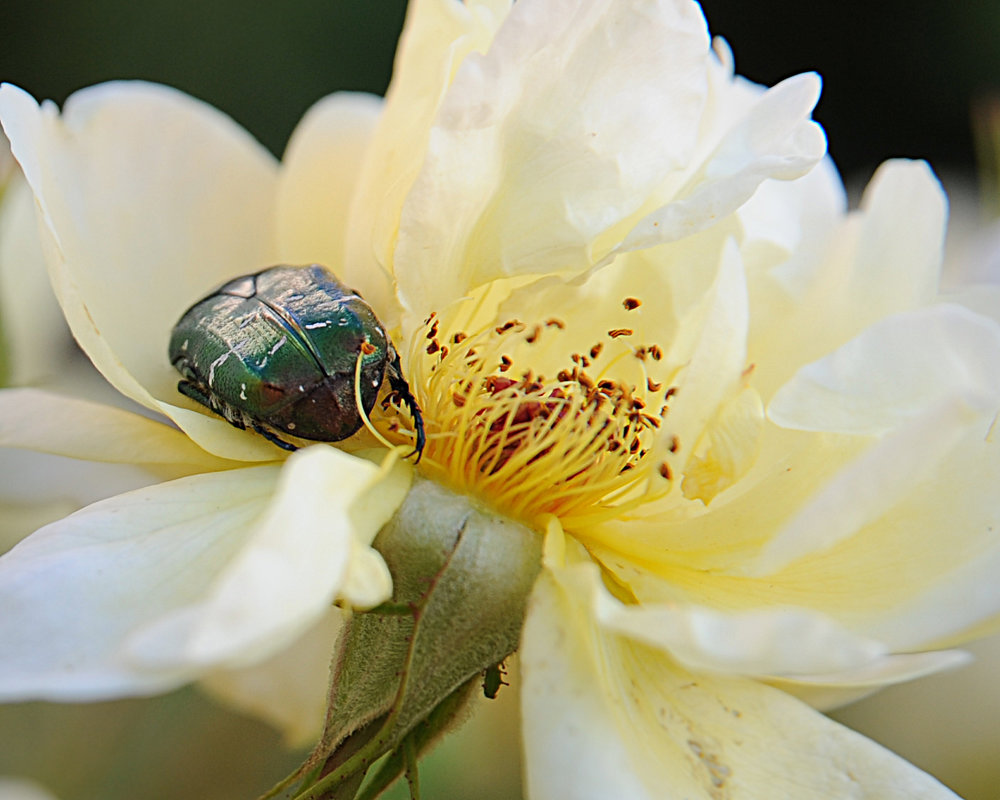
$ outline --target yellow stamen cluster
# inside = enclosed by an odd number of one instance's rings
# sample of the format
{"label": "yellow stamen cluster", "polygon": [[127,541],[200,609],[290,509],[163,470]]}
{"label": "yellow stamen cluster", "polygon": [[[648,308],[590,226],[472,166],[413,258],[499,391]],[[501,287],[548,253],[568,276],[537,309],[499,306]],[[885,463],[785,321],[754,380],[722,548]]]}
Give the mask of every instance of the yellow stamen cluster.
{"label": "yellow stamen cluster", "polygon": [[[647,376],[638,387],[615,380],[608,370],[626,354],[643,362],[661,360],[663,351],[656,345],[609,347],[599,341],[585,352],[575,353],[553,380],[516,367],[514,355],[543,346],[545,338],[562,335],[563,323],[555,318],[534,325],[512,320],[503,325],[469,334],[463,331],[442,332],[440,322],[434,315],[427,321],[426,336],[412,342],[407,377],[422,409],[428,436],[421,467],[458,490],[474,495],[511,517],[534,523],[553,513],[565,522],[598,521],[668,492],[673,476],[664,456],[677,448],[676,439],[660,430],[673,390]],[[606,335],[610,341],[633,335],[629,328],[613,328]],[[629,297],[624,308],[633,309],[640,302]],[[614,348],[619,354],[613,358],[607,353]]]}

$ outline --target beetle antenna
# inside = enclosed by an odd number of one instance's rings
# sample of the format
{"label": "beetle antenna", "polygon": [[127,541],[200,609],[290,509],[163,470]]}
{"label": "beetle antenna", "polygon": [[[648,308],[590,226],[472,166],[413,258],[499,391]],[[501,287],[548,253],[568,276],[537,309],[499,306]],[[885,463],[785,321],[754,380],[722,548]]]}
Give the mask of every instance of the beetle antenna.
{"label": "beetle antenna", "polygon": [[360,391],[361,381],[361,372],[363,352],[359,352],[356,363],[354,379],[354,396],[356,407],[363,423],[376,438],[389,449],[394,449],[396,446],[385,438],[374,426],[371,422],[365,410]]}

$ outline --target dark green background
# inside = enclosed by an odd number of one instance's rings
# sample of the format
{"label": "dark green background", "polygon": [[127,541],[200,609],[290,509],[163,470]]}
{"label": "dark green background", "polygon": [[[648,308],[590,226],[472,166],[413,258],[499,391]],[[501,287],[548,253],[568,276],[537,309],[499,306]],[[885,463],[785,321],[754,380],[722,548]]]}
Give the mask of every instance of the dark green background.
{"label": "dark green background", "polygon": [[[74,89],[109,78],[136,77],[170,83],[223,108],[279,154],[298,117],[315,99],[343,87],[382,92],[387,84],[395,41],[402,23],[405,0],[291,0],[255,3],[226,0],[93,0],[86,2],[47,0],[0,0],[0,76],[39,95],[61,101]],[[976,94],[1000,87],[1000,0],[966,0],[958,4],[924,0],[853,3],[831,0],[706,0],[703,4],[713,32],[727,36],[734,49],[739,73],[768,84],[805,69],[817,69],[826,79],[817,117],[829,131],[832,154],[845,172],[867,172],[886,157],[897,155],[928,157],[937,168],[973,165],[973,151],[969,129],[969,106]]]}

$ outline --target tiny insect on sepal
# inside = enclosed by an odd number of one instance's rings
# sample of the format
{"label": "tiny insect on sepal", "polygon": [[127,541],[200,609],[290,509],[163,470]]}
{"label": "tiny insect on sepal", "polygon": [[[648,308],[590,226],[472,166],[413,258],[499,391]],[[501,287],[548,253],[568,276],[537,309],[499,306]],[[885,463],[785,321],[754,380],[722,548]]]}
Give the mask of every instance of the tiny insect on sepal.
{"label": "tiny insect on sepal", "polygon": [[504,679],[507,674],[504,660],[497,664],[487,667],[484,673],[483,684],[482,683],[484,696],[489,699],[496,699],[501,687],[511,685]]}

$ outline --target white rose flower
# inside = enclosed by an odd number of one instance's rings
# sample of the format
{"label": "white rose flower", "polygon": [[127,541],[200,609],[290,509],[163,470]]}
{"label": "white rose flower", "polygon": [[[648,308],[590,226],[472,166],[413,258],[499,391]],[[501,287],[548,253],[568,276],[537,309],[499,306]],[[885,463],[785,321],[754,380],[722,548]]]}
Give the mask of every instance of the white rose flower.
{"label": "white rose flower", "polygon": [[[996,623],[1000,612],[999,457],[993,430],[1000,404],[1000,324],[937,294],[946,199],[925,164],[892,161],[875,175],[859,211],[850,213],[811,111],[820,91],[816,75],[800,75],[766,90],[735,77],[724,44],[712,50],[698,4],[684,0],[414,0],[385,103],[348,93],[322,100],[298,126],[281,166],[222,115],[168,88],[111,83],[74,94],[61,113],[10,86],[0,92],[0,117],[37,202],[51,279],[75,337],[112,385],[174,425],[28,389],[0,393],[0,444],[155,467],[172,480],[98,503],[38,531],[1,560],[0,696],[82,699],[157,692],[200,678],[303,735],[324,680],[297,649],[322,653],[339,621],[331,603],[368,609],[391,597],[391,574],[371,543],[420,478],[535,533],[545,545],[519,644],[527,795],[534,798],[953,797],[931,777],[812,709],[963,661],[945,646]],[[341,448],[319,444],[291,454],[210,414],[179,394],[165,351],[172,324],[214,284],[275,264],[322,262],[369,301],[389,330],[426,423],[427,447],[416,466],[362,433]],[[406,416],[376,408],[371,423],[389,443],[410,444]],[[288,663],[297,665],[308,688],[286,697]]]}

